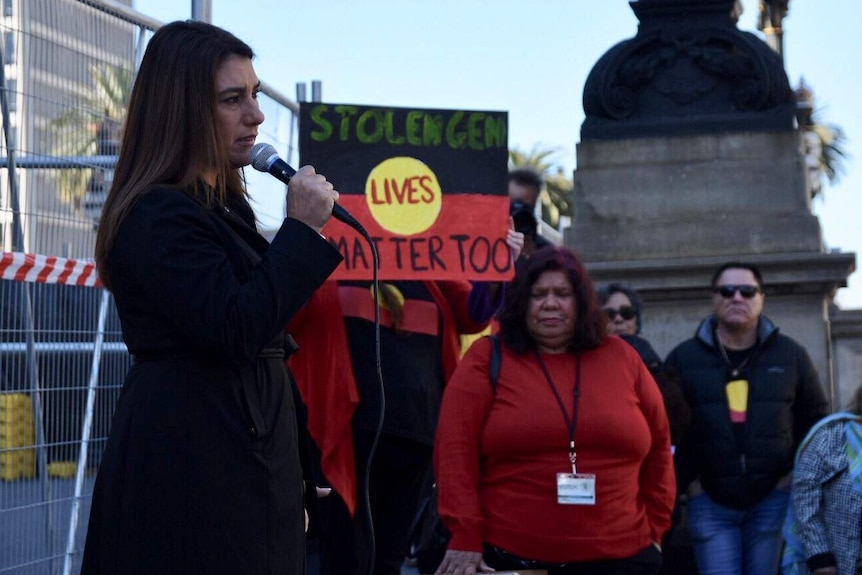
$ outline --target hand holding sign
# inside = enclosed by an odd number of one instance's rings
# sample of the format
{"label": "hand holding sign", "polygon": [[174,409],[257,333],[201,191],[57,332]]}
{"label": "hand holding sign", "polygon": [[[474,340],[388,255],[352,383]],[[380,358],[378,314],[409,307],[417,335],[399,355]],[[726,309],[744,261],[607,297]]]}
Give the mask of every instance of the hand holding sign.
{"label": "hand holding sign", "polygon": [[507,233],[506,242],[511,250],[513,263],[519,258],[524,246],[525,238],[524,234],[515,230],[515,225],[514,220],[510,215],[509,220],[509,229]]}

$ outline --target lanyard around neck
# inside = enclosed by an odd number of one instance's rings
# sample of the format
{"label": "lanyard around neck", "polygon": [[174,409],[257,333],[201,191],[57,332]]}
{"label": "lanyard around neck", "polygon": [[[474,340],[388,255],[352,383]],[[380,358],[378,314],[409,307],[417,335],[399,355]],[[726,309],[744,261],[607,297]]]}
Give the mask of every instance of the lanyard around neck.
{"label": "lanyard around neck", "polygon": [[536,358],[549,386],[551,389],[565,419],[569,433],[569,453],[574,475],[576,472],[576,458],[575,439],[580,396],[581,374],[581,358],[580,354],[576,354],[575,384],[573,390],[573,407],[572,416],[570,417],[566,408],[563,400],[538,350],[535,350]]}

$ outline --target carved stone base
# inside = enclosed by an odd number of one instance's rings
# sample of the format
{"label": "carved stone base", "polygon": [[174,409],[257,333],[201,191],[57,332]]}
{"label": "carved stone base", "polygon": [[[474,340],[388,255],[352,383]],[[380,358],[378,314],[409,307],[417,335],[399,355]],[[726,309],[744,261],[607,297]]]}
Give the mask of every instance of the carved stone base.
{"label": "carved stone base", "polygon": [[818,220],[810,211],[800,135],[794,131],[731,133],[682,137],[592,141],[579,143],[577,150],[578,167],[574,174],[574,223],[566,234],[566,244],[576,249],[588,261],[632,260],[700,255],[719,255],[822,251],[822,236]]}

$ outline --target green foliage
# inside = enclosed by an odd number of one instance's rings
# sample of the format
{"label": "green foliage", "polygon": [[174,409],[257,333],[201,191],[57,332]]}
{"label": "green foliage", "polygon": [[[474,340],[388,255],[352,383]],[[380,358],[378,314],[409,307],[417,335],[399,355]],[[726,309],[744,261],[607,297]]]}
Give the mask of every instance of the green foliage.
{"label": "green foliage", "polygon": [[841,178],[846,172],[846,162],[850,157],[846,150],[847,138],[842,128],[834,124],[828,124],[814,123],[809,129],[817,135],[821,142],[820,161],[820,167],[831,186],[840,182]]}
{"label": "green foliage", "polygon": [[[106,145],[115,144],[123,121],[131,92],[133,78],[131,70],[108,65],[90,67],[92,84],[81,87],[80,92],[85,94],[70,109],[50,122],[52,141],[52,155],[62,157],[84,157],[100,154]],[[80,211],[95,170],[88,168],[63,168],[52,171],[61,200],[72,205],[74,209]]]}

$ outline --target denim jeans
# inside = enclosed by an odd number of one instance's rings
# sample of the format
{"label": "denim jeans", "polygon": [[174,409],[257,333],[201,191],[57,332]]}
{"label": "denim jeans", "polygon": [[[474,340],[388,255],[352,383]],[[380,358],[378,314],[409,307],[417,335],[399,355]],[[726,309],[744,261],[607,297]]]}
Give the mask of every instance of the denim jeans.
{"label": "denim jeans", "polygon": [[789,498],[789,491],[785,489],[774,489],[767,497],[748,509],[740,510],[719,505],[705,493],[689,498],[688,506],[690,529],[696,560],[700,575],[774,575],[778,573],[782,544],[781,528],[785,517]]}

